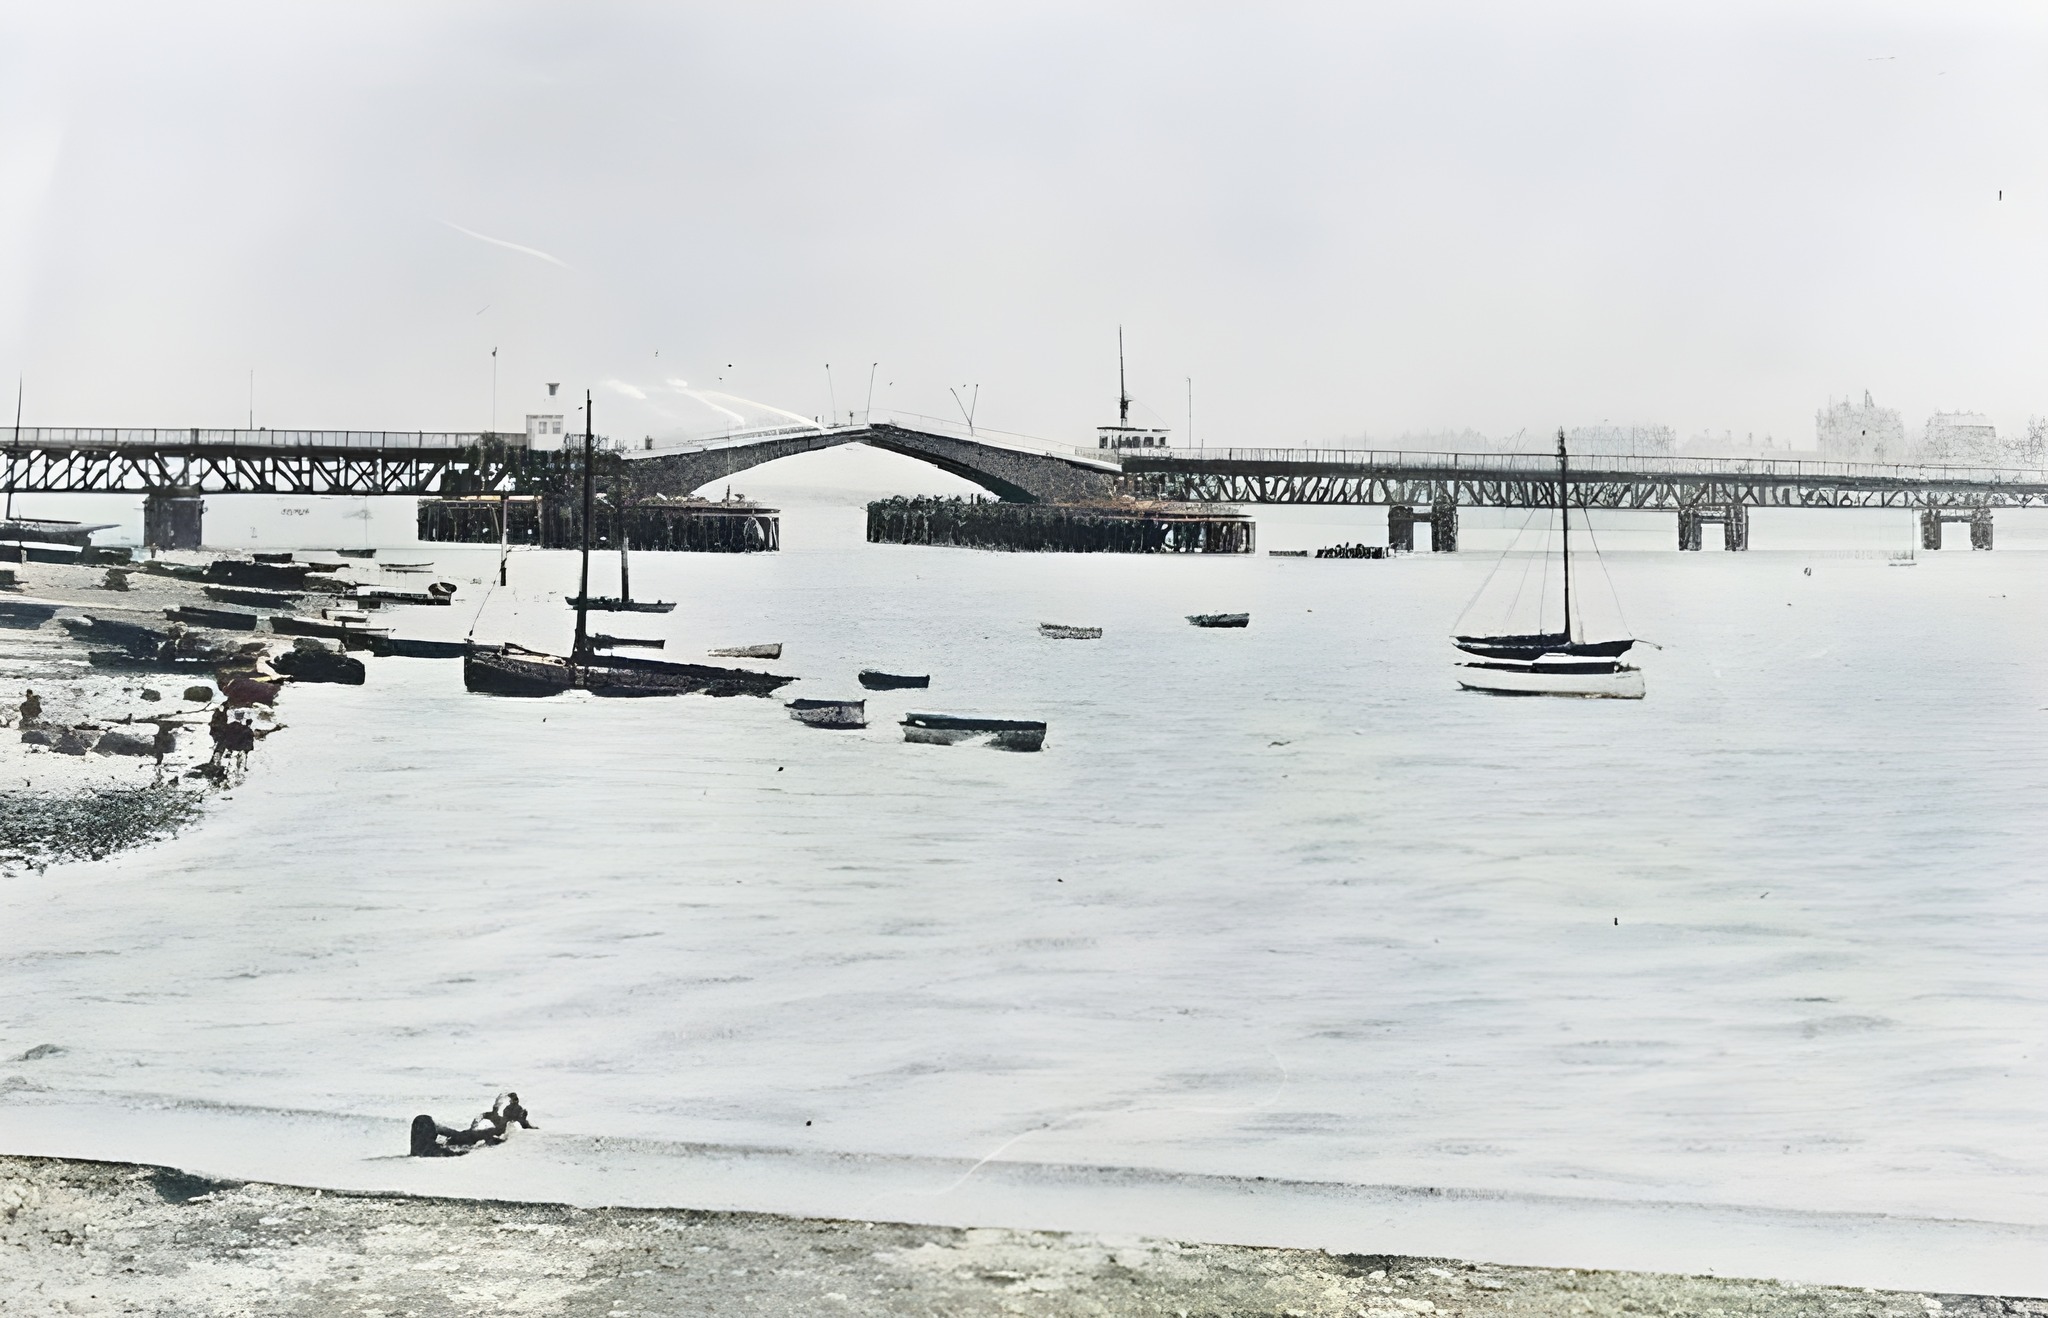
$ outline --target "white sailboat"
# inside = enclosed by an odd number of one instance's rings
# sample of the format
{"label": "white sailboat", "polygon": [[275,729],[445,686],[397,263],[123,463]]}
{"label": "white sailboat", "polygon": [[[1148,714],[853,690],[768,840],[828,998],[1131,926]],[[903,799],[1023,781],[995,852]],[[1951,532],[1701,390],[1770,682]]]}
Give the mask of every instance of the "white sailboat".
{"label": "white sailboat", "polygon": [[1453,635],[1453,645],[1472,657],[1456,664],[1456,676],[1461,688],[1499,695],[1545,695],[1593,698],[1642,699],[1646,693],[1642,671],[1621,659],[1635,643],[1634,637],[1589,638],[1575,622],[1572,597],[1573,581],[1568,492],[1568,460],[1563,429],[1558,434],[1557,502],[1562,532],[1563,628],[1555,632],[1539,630],[1533,632],[1483,635]]}

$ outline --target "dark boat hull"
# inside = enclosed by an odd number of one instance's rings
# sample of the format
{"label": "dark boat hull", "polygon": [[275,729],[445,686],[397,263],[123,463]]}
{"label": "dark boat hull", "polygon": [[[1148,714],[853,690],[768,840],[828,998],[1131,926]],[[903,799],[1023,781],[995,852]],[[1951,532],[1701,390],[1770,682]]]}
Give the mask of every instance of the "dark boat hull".
{"label": "dark boat hull", "polygon": [[1453,643],[1460,650],[1484,659],[1532,661],[1546,654],[1559,654],[1591,659],[1615,659],[1626,653],[1635,643],[1633,639],[1598,641],[1569,641],[1563,633],[1489,636],[1453,636]]}
{"label": "dark boat hull", "polygon": [[584,602],[575,597],[569,597],[565,601],[570,608],[577,608],[580,602],[588,611],[619,612],[668,613],[673,611],[677,605],[673,602],[623,600],[611,597],[592,597]]}
{"label": "dark boat hull", "polygon": [[466,642],[387,637],[371,638],[370,652],[379,656],[445,659],[463,658],[470,647]]}
{"label": "dark boat hull", "polygon": [[471,692],[511,697],[548,697],[573,689],[576,684],[576,674],[565,661],[552,656],[489,650],[473,649],[463,655],[464,687]]}
{"label": "dark boat hull", "polygon": [[1210,615],[1188,615],[1187,621],[1196,627],[1207,628],[1247,628],[1250,620],[1249,614],[1212,614]]}
{"label": "dark boat hull", "polygon": [[913,743],[951,745],[977,740],[996,749],[1033,752],[1041,749],[1048,726],[1039,721],[1006,720],[924,713],[909,713],[901,722],[905,740]]}
{"label": "dark boat hull", "polygon": [[859,684],[868,690],[923,689],[930,687],[930,675],[901,675],[885,673],[875,670],[862,670],[858,675]]}
{"label": "dark boat hull", "polygon": [[226,630],[255,631],[261,620],[258,615],[229,610],[219,610],[193,606],[183,606],[165,610],[166,617],[173,621],[194,625],[218,628]]}

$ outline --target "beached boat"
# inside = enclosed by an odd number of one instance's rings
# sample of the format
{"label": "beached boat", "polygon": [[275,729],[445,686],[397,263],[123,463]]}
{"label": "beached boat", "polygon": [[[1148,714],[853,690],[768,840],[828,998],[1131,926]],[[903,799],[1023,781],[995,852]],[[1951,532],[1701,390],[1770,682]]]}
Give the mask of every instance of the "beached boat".
{"label": "beached boat", "polygon": [[214,609],[193,605],[186,605],[165,609],[165,616],[171,620],[192,625],[242,631],[255,631],[261,620],[260,615],[233,610]]}
{"label": "beached boat", "polygon": [[262,608],[285,609],[293,607],[303,598],[302,594],[209,585],[202,588],[207,598],[219,602]]}
{"label": "beached boat", "polygon": [[463,673],[465,688],[472,692],[507,696],[546,697],[573,689],[577,686],[577,673],[567,659],[508,643],[496,647],[470,646],[463,655]]}
{"label": "beached boat", "polygon": [[21,596],[0,594],[0,626],[21,629],[32,629],[42,626],[64,605],[59,602]]}
{"label": "beached boat", "polygon": [[377,551],[373,548],[352,549],[348,548],[341,548],[334,551],[338,556],[349,558],[364,559],[374,558]]}
{"label": "beached boat", "polygon": [[980,742],[995,748],[1014,751],[1037,751],[1041,749],[1048,725],[1039,721],[1010,720],[930,713],[908,713],[901,722],[906,742],[926,744],[952,745],[967,742]]}
{"label": "beached boat", "polygon": [[1475,658],[1456,664],[1456,680],[1465,689],[1500,695],[1547,695],[1597,698],[1642,699],[1646,693],[1642,671],[1620,660],[1635,643],[1633,637],[1594,639],[1586,635],[1573,608],[1573,571],[1569,510],[1569,473],[1565,434],[1560,429],[1557,444],[1558,471],[1557,502],[1560,521],[1563,625],[1560,629],[1510,633],[1453,634],[1453,645]]}
{"label": "beached boat", "polygon": [[389,628],[368,627],[365,622],[342,618],[311,618],[295,615],[272,615],[269,620],[272,630],[281,634],[346,640],[389,635]]}
{"label": "beached boat", "polygon": [[577,608],[595,612],[624,612],[669,613],[677,607],[674,602],[635,600],[612,597],[578,597],[565,597],[565,602],[573,609]]}
{"label": "beached boat", "polygon": [[17,540],[0,541],[0,562],[38,562],[56,564],[72,564],[78,562],[83,551],[81,546],[74,544]]}
{"label": "beached boat", "polygon": [[1229,614],[1209,614],[1187,615],[1187,621],[1196,627],[1207,628],[1247,628],[1251,617],[1248,613],[1231,613]]}
{"label": "beached boat", "polygon": [[434,564],[430,562],[408,563],[391,562],[387,561],[379,565],[386,571],[404,573],[426,573],[434,570]]}
{"label": "beached boat", "polygon": [[590,639],[591,646],[596,649],[625,648],[638,648],[661,649],[665,648],[665,639],[649,638],[615,637],[603,634],[593,634]]}
{"label": "beached boat", "polygon": [[928,688],[931,680],[929,675],[904,675],[887,673],[879,670],[862,670],[858,675],[859,684],[868,690],[921,689]]}
{"label": "beached boat", "polygon": [[252,561],[263,563],[288,563],[294,561],[294,554],[288,551],[282,552],[265,552],[251,551],[249,556]]}
{"label": "beached boat", "polygon": [[470,647],[467,642],[408,638],[392,636],[375,636],[370,639],[369,651],[376,656],[447,659],[461,658]]}
{"label": "beached boat", "polygon": [[758,644],[714,649],[707,652],[712,656],[774,660],[780,660],[783,647],[781,643]]}
{"label": "beached boat", "polygon": [[1042,622],[1037,626],[1041,635],[1053,639],[1099,639],[1103,634],[1103,628],[1078,626]]}
{"label": "beached boat", "polygon": [[81,549],[89,546],[92,534],[101,530],[116,529],[118,524],[91,524],[61,519],[10,518],[0,521],[0,542],[10,543],[21,542],[43,544],[70,545]]}
{"label": "beached boat", "polygon": [[785,704],[792,719],[813,727],[836,729],[861,729],[867,726],[864,700],[797,699]]}

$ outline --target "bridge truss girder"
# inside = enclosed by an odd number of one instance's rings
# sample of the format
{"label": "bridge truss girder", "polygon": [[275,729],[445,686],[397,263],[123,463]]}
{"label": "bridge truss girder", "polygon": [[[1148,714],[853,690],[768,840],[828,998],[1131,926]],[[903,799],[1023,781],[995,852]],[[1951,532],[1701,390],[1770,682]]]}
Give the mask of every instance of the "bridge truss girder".
{"label": "bridge truss girder", "polygon": [[[2048,486],[1885,482],[1795,483],[1781,480],[1644,477],[1611,478],[1589,475],[1568,482],[1570,504],[1580,508],[1675,511],[1705,507],[1820,508],[1959,508],[2048,506]],[[1464,507],[1541,508],[1557,504],[1557,479],[1482,476],[1416,477],[1388,473],[1156,472],[1125,475],[1126,491],[1139,496],[1198,502],[1388,506],[1453,504]]]}
{"label": "bridge truss girder", "polygon": [[136,494],[176,490],[204,493],[303,496],[426,495],[509,492],[524,485],[513,466],[480,449],[314,450],[299,448],[260,449],[238,444],[231,447],[158,448],[134,446],[60,448],[38,447],[6,451],[9,487],[19,493]]}

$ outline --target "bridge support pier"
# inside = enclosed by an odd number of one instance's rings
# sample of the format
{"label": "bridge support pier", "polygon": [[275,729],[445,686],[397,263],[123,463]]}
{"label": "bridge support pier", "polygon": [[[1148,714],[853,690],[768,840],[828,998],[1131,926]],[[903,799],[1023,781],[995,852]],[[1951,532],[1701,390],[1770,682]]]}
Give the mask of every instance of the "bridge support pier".
{"label": "bridge support pier", "polygon": [[204,501],[197,490],[187,489],[154,490],[146,495],[144,503],[144,544],[151,549],[187,550],[201,548]]}
{"label": "bridge support pier", "polygon": [[1434,503],[1427,512],[1400,505],[1390,506],[1388,510],[1388,549],[1393,552],[1412,552],[1414,548],[1414,528],[1419,524],[1430,527],[1432,552],[1456,552],[1459,531],[1459,518],[1457,504],[1445,501]]}
{"label": "bridge support pier", "polygon": [[1699,551],[1703,549],[1705,525],[1715,523],[1722,525],[1724,550],[1732,552],[1747,551],[1749,535],[1748,507],[1741,504],[1729,504],[1716,507],[1680,508],[1678,525],[1678,548],[1682,551]]}
{"label": "bridge support pier", "polygon": [[1930,507],[1923,510],[1920,517],[1921,529],[1921,545],[1923,549],[1936,550],[1942,548],[1944,523],[1968,523],[1970,530],[1971,549],[1990,551],[1993,547],[1993,514],[1989,507],[1948,511]]}

